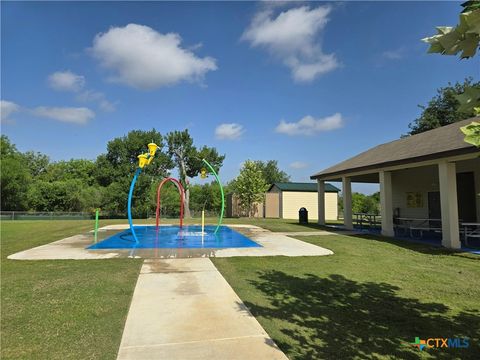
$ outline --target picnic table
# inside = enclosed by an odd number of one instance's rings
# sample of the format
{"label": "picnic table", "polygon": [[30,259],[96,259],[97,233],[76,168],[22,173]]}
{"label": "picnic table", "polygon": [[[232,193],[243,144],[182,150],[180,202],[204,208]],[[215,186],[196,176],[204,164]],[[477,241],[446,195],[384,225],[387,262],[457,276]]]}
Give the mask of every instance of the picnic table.
{"label": "picnic table", "polygon": [[464,239],[465,243],[468,247],[468,238],[480,238],[480,223],[470,222],[463,222],[465,223],[461,223],[461,227],[463,227]]}
{"label": "picnic table", "polygon": [[[441,219],[429,218],[407,218],[399,217],[395,219],[400,222],[396,227],[403,228],[405,234],[409,233],[410,237],[414,238],[414,232],[416,231],[420,233],[420,238],[423,237],[423,231],[431,231],[440,232],[442,231],[441,224]],[[438,223],[440,226],[431,225],[433,223]]]}
{"label": "picnic table", "polygon": [[374,227],[377,223],[377,218],[380,218],[380,215],[375,214],[363,213],[352,213],[355,217],[354,222],[355,220],[356,224],[360,226],[360,229],[363,229],[363,225],[364,223],[369,225],[370,227]]}

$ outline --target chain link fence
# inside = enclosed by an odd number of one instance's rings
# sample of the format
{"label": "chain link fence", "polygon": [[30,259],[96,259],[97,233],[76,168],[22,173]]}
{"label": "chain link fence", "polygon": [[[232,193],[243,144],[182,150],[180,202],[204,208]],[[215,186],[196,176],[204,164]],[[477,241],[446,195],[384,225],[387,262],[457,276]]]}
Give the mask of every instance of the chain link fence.
{"label": "chain link fence", "polygon": [[91,219],[95,216],[93,213],[83,212],[33,212],[11,211],[0,211],[0,219],[3,220],[82,220]]}
{"label": "chain link fence", "polygon": [[[95,218],[95,212],[36,212],[14,211],[0,211],[0,219],[3,220],[87,220]],[[117,213],[100,211],[99,216],[100,219],[127,219],[127,213]],[[140,219],[140,218],[155,219],[156,215],[155,211],[144,213],[146,212],[136,212],[133,209],[132,214],[133,218]],[[179,219],[179,214],[161,210],[161,218],[168,219]],[[219,213],[212,211],[205,211],[205,217],[217,217]],[[191,210],[191,216],[195,218],[201,218],[201,211]]]}

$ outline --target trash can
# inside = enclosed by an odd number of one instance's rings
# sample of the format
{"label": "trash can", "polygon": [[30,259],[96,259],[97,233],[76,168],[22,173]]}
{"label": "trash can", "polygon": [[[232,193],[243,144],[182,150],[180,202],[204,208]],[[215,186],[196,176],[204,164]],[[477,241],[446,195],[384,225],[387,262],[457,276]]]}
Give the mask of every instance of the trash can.
{"label": "trash can", "polygon": [[303,207],[299,209],[299,223],[302,224],[308,224],[308,212],[306,208]]}

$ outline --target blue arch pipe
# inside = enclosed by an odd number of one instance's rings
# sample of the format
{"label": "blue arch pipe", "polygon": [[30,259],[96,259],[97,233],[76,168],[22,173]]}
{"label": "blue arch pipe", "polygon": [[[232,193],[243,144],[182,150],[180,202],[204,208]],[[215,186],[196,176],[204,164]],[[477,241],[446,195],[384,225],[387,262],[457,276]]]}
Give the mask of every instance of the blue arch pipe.
{"label": "blue arch pipe", "polygon": [[139,174],[140,174],[142,170],[141,168],[137,168],[131,183],[128,198],[128,206],[127,204],[128,210],[128,218],[130,229],[135,240],[136,244],[139,244],[139,241],[135,232],[132,220],[131,208],[131,204],[133,195],[133,191]]}

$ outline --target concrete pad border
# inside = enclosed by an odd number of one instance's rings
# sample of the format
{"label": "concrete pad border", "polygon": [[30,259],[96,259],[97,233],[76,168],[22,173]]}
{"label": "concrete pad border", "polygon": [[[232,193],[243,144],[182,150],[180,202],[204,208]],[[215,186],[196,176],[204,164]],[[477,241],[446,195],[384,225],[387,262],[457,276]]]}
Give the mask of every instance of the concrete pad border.
{"label": "concrete pad border", "polygon": [[[273,232],[254,225],[238,225],[226,225],[231,227],[247,236],[262,246],[253,248],[236,248],[214,249],[207,248],[191,249],[137,249],[133,251],[129,249],[90,250],[85,248],[92,243],[93,238],[91,234],[80,234],[10,255],[8,259],[19,260],[91,259],[105,259],[130,257],[141,258],[179,258],[212,257],[257,256],[314,256],[333,255],[332,251],[306,242],[295,239],[289,236],[328,235],[336,234],[328,231],[316,231],[284,233]],[[128,224],[103,226],[99,231],[119,231],[128,228]]]}

